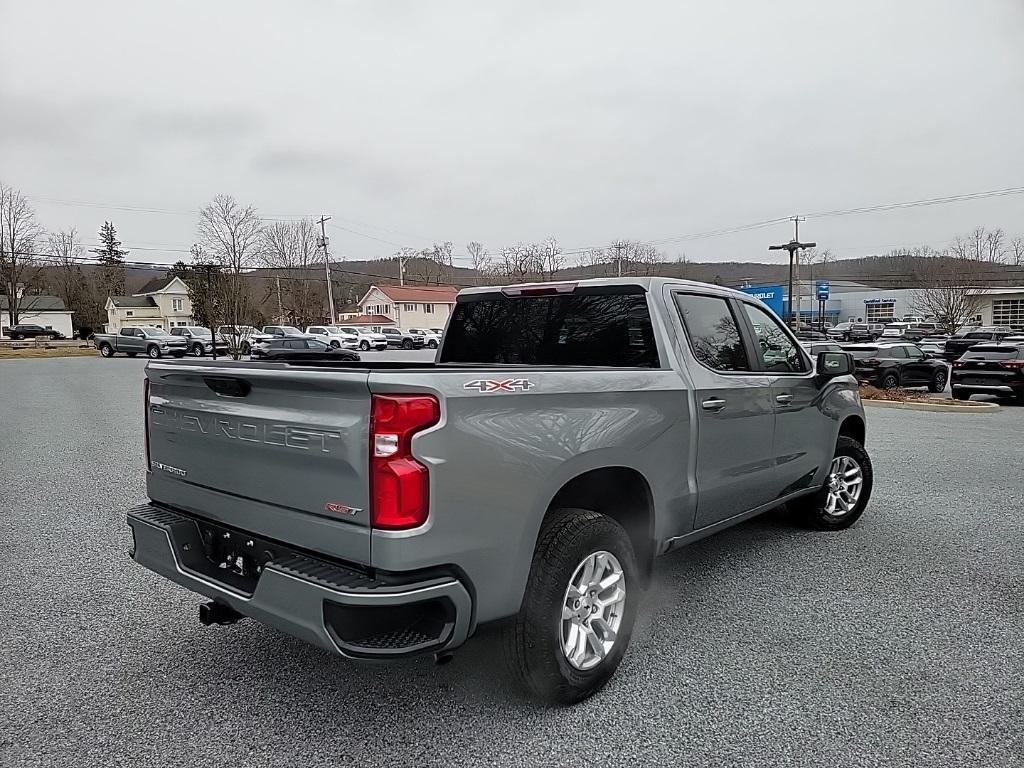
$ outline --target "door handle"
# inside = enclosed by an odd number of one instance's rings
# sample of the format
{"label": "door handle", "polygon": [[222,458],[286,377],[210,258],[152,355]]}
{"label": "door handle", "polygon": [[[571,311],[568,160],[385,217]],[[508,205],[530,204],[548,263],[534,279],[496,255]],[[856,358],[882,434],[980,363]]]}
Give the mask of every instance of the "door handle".
{"label": "door handle", "polygon": [[726,406],[726,400],[716,398],[712,398],[702,402],[701,406],[704,410],[711,411],[721,411]]}
{"label": "door handle", "polygon": [[782,405],[789,405],[793,400],[793,396],[786,394],[783,394],[776,396],[776,402]]}

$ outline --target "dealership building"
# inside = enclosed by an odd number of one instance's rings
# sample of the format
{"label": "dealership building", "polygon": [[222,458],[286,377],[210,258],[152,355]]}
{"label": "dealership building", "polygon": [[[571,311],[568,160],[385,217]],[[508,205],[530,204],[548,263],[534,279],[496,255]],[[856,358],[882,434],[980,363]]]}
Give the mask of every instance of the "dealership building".
{"label": "dealership building", "polygon": [[[889,323],[906,315],[916,315],[913,305],[916,291],[912,289],[883,289],[849,281],[819,281],[800,283],[799,311],[801,322],[818,323],[820,303],[817,296],[827,296],[824,301],[824,317],[827,325],[844,321]],[[981,297],[979,312],[970,324],[1024,327],[1024,287],[1001,287],[977,290]],[[760,299],[781,316],[786,306],[786,285],[743,286],[743,291]]]}

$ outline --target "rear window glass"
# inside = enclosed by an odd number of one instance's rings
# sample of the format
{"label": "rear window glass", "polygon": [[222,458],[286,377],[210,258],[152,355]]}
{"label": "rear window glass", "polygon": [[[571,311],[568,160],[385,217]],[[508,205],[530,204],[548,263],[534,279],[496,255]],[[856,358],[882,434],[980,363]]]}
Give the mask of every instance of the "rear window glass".
{"label": "rear window glass", "polygon": [[845,347],[844,350],[850,354],[856,359],[865,359],[877,356],[878,354],[878,347]]}
{"label": "rear window glass", "polygon": [[1015,359],[1018,355],[1018,350],[1015,348],[977,347],[977,346],[965,352],[964,359],[983,360],[996,360]]}
{"label": "rear window glass", "polygon": [[989,340],[992,338],[992,334],[988,332],[972,332],[964,335],[963,338],[970,339],[980,339]]}
{"label": "rear window glass", "polygon": [[439,363],[454,363],[602,366],[619,367],[660,367],[645,293],[624,294],[581,294],[508,298],[502,295],[457,303],[447,330]]}

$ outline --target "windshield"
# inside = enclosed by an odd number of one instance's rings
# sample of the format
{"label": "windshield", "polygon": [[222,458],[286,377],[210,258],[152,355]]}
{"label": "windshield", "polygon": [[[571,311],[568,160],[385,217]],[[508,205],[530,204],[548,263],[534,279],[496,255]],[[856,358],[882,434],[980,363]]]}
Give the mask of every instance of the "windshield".
{"label": "windshield", "polygon": [[278,328],[286,335],[303,335],[301,331],[298,328],[290,326],[279,326]]}
{"label": "windshield", "polygon": [[148,335],[151,336],[171,336],[172,334],[160,328],[150,327],[145,327],[141,329]]}
{"label": "windshield", "polygon": [[192,335],[197,336],[201,336],[210,337],[211,333],[208,328],[198,327],[189,327],[188,330]]}
{"label": "windshield", "polygon": [[844,351],[849,353],[857,360],[867,359],[877,355],[879,351],[879,347],[846,347]]}

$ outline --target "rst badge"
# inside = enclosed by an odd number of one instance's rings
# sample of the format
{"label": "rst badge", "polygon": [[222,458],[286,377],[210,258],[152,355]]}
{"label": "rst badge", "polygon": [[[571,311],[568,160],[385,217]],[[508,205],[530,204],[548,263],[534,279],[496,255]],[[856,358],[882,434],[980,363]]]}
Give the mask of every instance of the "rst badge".
{"label": "rst badge", "polygon": [[324,505],[325,511],[335,514],[350,516],[354,516],[363,511],[362,509],[352,507],[342,504],[334,502],[329,502]]}
{"label": "rst badge", "polygon": [[515,379],[495,380],[474,380],[464,384],[464,390],[474,390],[482,393],[505,392],[523,392],[528,391],[536,385],[528,379],[522,378]]}

